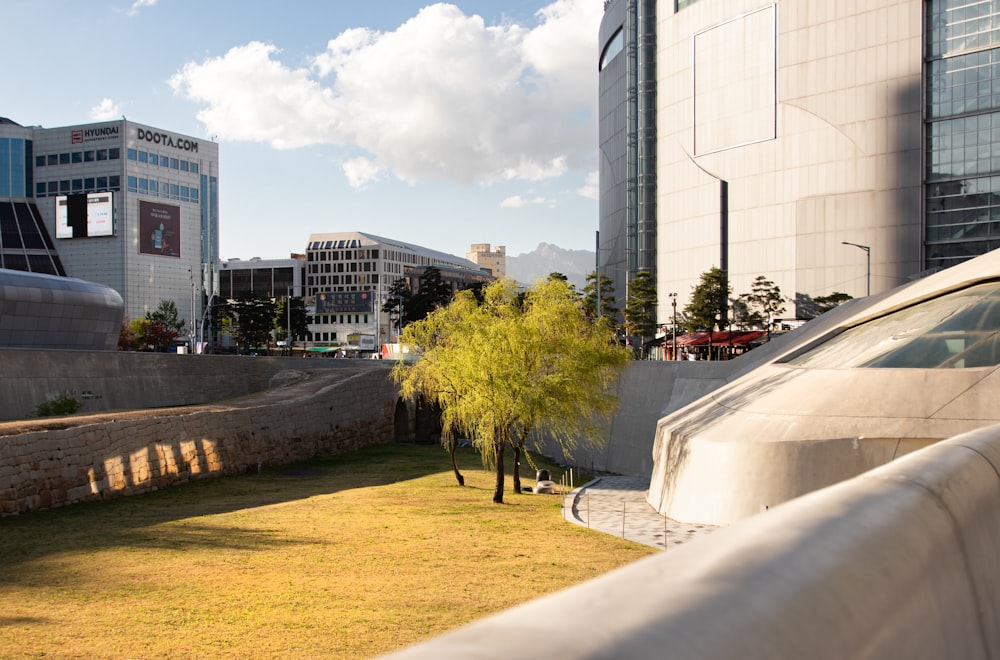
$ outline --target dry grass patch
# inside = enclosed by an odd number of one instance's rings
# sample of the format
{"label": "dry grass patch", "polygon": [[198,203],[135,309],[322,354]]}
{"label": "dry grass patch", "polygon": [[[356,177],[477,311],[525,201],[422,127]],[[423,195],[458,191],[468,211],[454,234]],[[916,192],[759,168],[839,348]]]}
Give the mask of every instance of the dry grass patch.
{"label": "dry grass patch", "polygon": [[508,489],[503,506],[491,503],[494,474],[483,471],[472,450],[459,450],[467,486],[456,485],[447,454],[436,446],[388,446],[239,477],[204,480],[160,493],[0,519],[0,658],[95,658],[286,657],[372,657],[598,575],[656,551],[650,548],[563,522],[560,496],[511,494]]}

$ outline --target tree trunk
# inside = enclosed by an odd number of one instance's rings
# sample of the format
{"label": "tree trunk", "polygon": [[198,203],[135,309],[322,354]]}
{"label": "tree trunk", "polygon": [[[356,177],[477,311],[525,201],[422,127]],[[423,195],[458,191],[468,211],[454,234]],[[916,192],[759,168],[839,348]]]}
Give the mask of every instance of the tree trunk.
{"label": "tree trunk", "polygon": [[513,457],[514,462],[513,465],[513,493],[521,493],[521,485],[519,467],[519,463],[521,455],[521,446],[518,444],[513,447],[514,456]]}
{"label": "tree trunk", "polygon": [[458,469],[456,457],[456,451],[457,443],[455,439],[451,438],[449,441],[449,447],[451,459],[455,476],[460,486],[464,486],[464,478]]}
{"label": "tree trunk", "polygon": [[504,476],[504,462],[503,457],[505,446],[505,442],[499,439],[496,454],[496,480],[495,489],[493,497],[493,502],[499,504],[503,503]]}

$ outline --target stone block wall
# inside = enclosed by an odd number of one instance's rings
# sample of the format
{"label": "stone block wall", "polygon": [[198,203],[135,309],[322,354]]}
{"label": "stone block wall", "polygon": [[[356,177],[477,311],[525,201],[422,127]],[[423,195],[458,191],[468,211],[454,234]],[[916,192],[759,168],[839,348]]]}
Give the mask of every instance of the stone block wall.
{"label": "stone block wall", "polygon": [[0,516],[88,501],[130,495],[182,484],[196,478],[232,474],[393,442],[393,420],[399,392],[384,369],[331,370],[239,403],[154,411],[141,414],[103,415],[88,423],[87,418],[67,418],[65,428],[52,428],[0,436]]}

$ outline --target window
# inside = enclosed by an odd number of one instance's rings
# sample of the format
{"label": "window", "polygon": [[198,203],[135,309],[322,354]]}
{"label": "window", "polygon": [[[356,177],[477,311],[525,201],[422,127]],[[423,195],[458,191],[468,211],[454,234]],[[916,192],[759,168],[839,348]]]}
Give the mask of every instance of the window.
{"label": "window", "polygon": [[133,148],[127,148],[127,159],[131,161],[137,161],[137,150]]}
{"label": "window", "polygon": [[72,192],[83,192],[83,178],[77,178],[72,180]]}
{"label": "window", "polygon": [[96,186],[99,192],[108,188],[108,177],[103,176],[96,178]]}
{"label": "window", "polygon": [[180,162],[180,171],[187,172],[189,171],[189,165],[188,161],[182,160]]}
{"label": "window", "polygon": [[158,165],[159,161],[159,156],[158,158],[157,154],[150,153],[149,156],[149,164],[153,166],[154,166]]}
{"label": "window", "polygon": [[190,166],[190,172],[193,174],[198,174],[199,172],[199,167],[197,163],[191,161]]}
{"label": "window", "polygon": [[93,151],[87,151],[83,153],[84,157],[84,162],[94,162],[95,160],[95,152]]}
{"label": "window", "polygon": [[60,153],[59,156],[59,164],[61,165],[70,164],[70,153]]}
{"label": "window", "polygon": [[108,186],[111,190],[120,190],[121,185],[120,184],[120,175],[114,175],[110,176],[109,175]]}
{"label": "window", "polygon": [[108,160],[108,151],[105,149],[96,150],[96,161],[104,161]]}
{"label": "window", "polygon": [[131,175],[127,177],[127,188],[129,192],[137,192],[137,188],[138,184],[137,181],[137,177]]}
{"label": "window", "polygon": [[845,330],[819,345],[782,362],[797,366],[811,368],[962,368],[991,367],[1000,364],[1000,281],[975,286],[915,305]]}
{"label": "window", "polygon": [[44,196],[46,192],[46,184],[41,182],[36,182],[36,196]]}
{"label": "window", "polygon": [[83,156],[81,152],[72,152],[71,155],[71,162],[75,164],[76,163],[83,163]]}
{"label": "window", "polygon": [[108,148],[108,160],[120,160],[120,148]]}
{"label": "window", "polygon": [[88,177],[84,179],[84,187],[86,191],[94,192],[95,187],[95,177]]}
{"label": "window", "polygon": [[139,151],[138,154],[138,162],[143,163],[148,163],[148,153],[144,151]]}
{"label": "window", "polygon": [[37,167],[41,167],[45,166],[45,156],[36,156],[35,159],[35,166]]}
{"label": "window", "polygon": [[178,170],[179,168],[179,163],[178,159],[174,158],[170,158],[170,165],[171,169]]}

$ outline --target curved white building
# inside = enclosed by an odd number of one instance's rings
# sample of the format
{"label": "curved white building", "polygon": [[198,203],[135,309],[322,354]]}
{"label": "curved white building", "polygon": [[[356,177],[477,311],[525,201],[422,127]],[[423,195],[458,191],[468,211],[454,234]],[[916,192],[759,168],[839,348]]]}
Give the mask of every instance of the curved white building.
{"label": "curved white building", "polygon": [[[610,0],[600,32],[601,264],[622,297],[623,281],[640,268],[654,271],[660,293],[659,321],[668,324],[667,292],[677,292],[681,307],[701,274],[716,266],[727,271],[735,298],[761,275],[777,283],[788,300],[786,317],[808,318],[811,299],[841,291],[856,298],[894,288],[919,274],[950,266],[1000,247],[1000,72],[1000,32],[991,27],[1000,17],[1000,7],[980,0],[872,0],[862,3],[816,2],[812,0],[700,0],[674,3]],[[656,181],[648,181],[652,162]]]}
{"label": "curved white building", "polygon": [[1000,251],[996,251],[886,293],[837,308],[787,337],[781,351],[766,363],[658,422],[653,452],[654,464],[648,501],[664,515],[677,521],[724,525],[803,494],[837,483],[942,439],[1000,422],[1000,410],[994,404],[1000,383]]}

